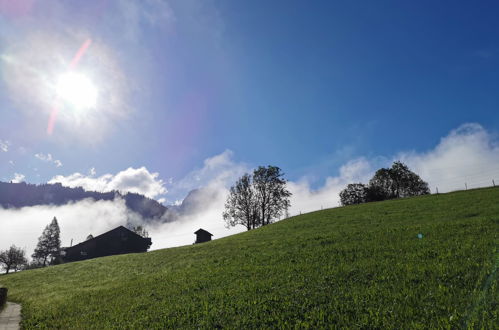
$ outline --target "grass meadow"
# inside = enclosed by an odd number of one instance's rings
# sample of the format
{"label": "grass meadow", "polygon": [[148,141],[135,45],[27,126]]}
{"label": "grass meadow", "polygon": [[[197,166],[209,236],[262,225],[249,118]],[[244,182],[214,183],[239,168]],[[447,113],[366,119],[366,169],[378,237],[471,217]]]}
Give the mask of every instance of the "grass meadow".
{"label": "grass meadow", "polygon": [[22,327],[27,328],[278,328],[372,328],[395,329],[422,328],[495,328],[499,321],[497,266],[498,262],[499,188],[488,188],[329,209],[301,215],[252,231],[202,244],[154,251],[148,253],[113,256],[0,276],[0,284],[9,287],[9,299],[22,304]]}

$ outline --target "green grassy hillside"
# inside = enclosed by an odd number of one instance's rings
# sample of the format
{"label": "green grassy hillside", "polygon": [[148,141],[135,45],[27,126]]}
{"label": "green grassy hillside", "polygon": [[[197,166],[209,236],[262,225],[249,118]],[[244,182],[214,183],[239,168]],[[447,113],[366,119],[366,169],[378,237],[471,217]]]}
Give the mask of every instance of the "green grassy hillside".
{"label": "green grassy hillside", "polygon": [[139,254],[115,256],[39,269],[0,277],[0,283],[10,288],[10,300],[23,303],[23,327],[76,328],[203,328],[226,327],[232,328],[273,327],[365,327],[376,328],[479,327],[492,328],[498,325],[498,280],[495,274],[498,262],[499,188],[490,188],[345,207],[315,212],[296,217],[253,231],[199,245],[168,249]]}

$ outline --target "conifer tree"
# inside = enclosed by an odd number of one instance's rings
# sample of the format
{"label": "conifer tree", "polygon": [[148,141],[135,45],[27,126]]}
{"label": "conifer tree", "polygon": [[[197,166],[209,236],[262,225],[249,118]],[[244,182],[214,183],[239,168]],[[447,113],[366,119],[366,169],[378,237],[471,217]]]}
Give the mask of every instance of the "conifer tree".
{"label": "conifer tree", "polygon": [[52,264],[58,261],[60,256],[60,231],[58,223],[56,217],[54,217],[51,223],[45,227],[44,231],[40,237],[36,248],[32,257],[36,263],[44,267],[48,264]]}

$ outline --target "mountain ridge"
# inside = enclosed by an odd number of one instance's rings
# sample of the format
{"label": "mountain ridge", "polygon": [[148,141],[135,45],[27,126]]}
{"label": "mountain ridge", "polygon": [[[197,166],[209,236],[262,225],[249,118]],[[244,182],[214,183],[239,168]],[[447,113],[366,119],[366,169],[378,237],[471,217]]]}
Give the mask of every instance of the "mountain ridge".
{"label": "mountain ridge", "polygon": [[85,190],[81,187],[71,188],[58,183],[49,184],[49,183],[37,185],[23,182],[18,183],[0,182],[0,206],[7,209],[33,206],[40,205],[64,205],[73,202],[77,202],[88,198],[92,198],[96,201],[113,201],[117,198],[123,198],[128,209],[141,215],[146,222],[160,221],[169,209],[157,201],[140,194],[131,192],[123,193],[116,191],[105,192],[89,191]]}

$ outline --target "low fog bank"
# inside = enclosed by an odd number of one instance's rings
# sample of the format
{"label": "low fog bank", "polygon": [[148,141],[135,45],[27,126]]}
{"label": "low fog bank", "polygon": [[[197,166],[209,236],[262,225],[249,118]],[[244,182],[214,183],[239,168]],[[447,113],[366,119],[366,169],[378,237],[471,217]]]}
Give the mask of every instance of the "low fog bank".
{"label": "low fog bank", "polygon": [[139,215],[128,210],[123,199],[117,199],[113,201],[96,201],[92,199],[88,199],[60,206],[45,205],[26,207],[15,209],[6,209],[0,208],[0,250],[6,249],[13,244],[26,250],[28,257],[32,254],[45,227],[50,223],[54,216],[57,218],[61,232],[61,246],[70,246],[72,238],[74,245],[85,240],[89,234],[96,236],[120,225],[124,225],[128,222],[133,223],[143,223],[142,219]]}
{"label": "low fog bank", "polygon": [[6,209],[0,208],[0,250],[7,249],[13,244],[26,250],[27,256],[31,256],[44,229],[51,221],[53,217],[57,217],[61,232],[61,246],[70,246],[72,240],[74,245],[84,241],[89,234],[96,236],[121,225],[132,224],[145,226],[153,242],[151,250],[191,244],[195,241],[194,232],[200,228],[207,230],[213,234],[213,240],[244,231],[244,227],[233,228],[229,229],[225,228],[222,216],[226,194],[224,190],[211,188],[200,189],[197,194],[192,194],[183,206],[170,210],[163,220],[170,222],[149,224],[138,214],[130,211],[122,198],[114,201],[97,201],[89,199],[61,206],[35,206],[16,209]]}
{"label": "low fog bank", "polygon": [[153,242],[151,249],[158,249],[183,245],[193,244],[195,240],[194,232],[201,228],[206,230],[213,234],[212,239],[218,239],[227,236],[245,231],[245,227],[239,226],[228,229],[226,227],[222,215],[228,190],[222,189],[215,189],[212,187],[197,190],[193,199],[192,195],[184,200],[184,205],[182,205],[176,210],[171,210],[167,216],[172,217],[172,213],[174,214],[172,222],[157,225],[149,229],[149,232]]}

